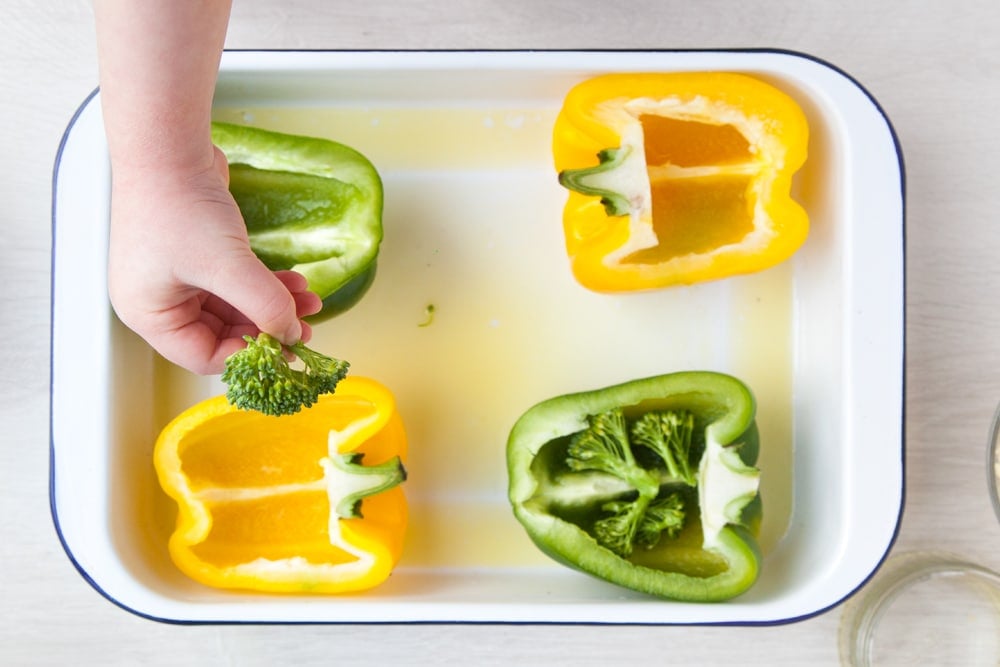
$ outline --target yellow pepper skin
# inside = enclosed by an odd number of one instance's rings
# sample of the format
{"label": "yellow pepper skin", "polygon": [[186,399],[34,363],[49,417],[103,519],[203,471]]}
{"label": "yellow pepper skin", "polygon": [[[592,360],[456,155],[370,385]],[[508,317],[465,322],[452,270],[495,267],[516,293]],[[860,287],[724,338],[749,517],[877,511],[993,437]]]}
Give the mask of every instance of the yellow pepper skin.
{"label": "yellow pepper skin", "polygon": [[723,72],[605,74],[582,82],[568,93],[553,128],[553,157],[562,184],[570,190],[563,217],[566,246],[575,278],[584,286],[599,292],[633,291],[706,281],[762,270],[786,260],[804,243],[808,232],[808,214],[790,196],[792,177],[806,159],[809,132],[805,115],[793,98],[755,77]]}
{"label": "yellow pepper skin", "polygon": [[323,395],[313,406],[293,415],[273,416],[234,408],[223,395],[208,399],[184,411],[162,430],[155,447],[154,463],[162,489],[179,504],[176,528],[169,540],[169,554],[180,570],[195,580],[212,587],[280,593],[344,593],[368,589],[385,581],[401,556],[407,522],[407,504],[399,484],[405,476],[406,435],[391,393],[384,386],[368,378],[350,377],[341,381],[335,394]]}

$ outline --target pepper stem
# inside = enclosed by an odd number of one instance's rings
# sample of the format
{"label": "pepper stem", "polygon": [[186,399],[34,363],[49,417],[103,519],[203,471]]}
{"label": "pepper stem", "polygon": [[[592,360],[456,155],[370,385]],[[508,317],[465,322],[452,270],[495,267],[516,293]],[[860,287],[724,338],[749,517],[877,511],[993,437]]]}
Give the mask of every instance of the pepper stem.
{"label": "pepper stem", "polygon": [[585,195],[599,196],[608,216],[620,216],[630,214],[630,199],[613,188],[622,183],[615,173],[624,164],[632,151],[630,146],[607,148],[598,153],[599,164],[590,167],[563,170],[559,175],[559,182],[562,186]]}
{"label": "pepper stem", "polygon": [[405,481],[407,474],[398,455],[378,465],[368,466],[360,464],[364,454],[356,452],[336,454],[329,457],[329,463],[326,467],[331,490],[336,490],[337,494],[331,493],[331,500],[335,500],[334,510],[339,517],[347,519],[362,518],[361,505],[363,499],[387,491]]}

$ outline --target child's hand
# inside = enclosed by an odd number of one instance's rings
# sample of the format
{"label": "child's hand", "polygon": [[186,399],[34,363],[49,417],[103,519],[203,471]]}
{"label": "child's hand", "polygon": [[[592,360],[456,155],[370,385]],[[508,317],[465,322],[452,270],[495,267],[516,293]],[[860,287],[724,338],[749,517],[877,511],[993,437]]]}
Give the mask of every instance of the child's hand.
{"label": "child's hand", "polygon": [[112,218],[109,257],[109,289],[112,303],[121,320],[170,361],[201,374],[222,372],[225,357],[244,346],[242,336],[265,331],[289,344],[310,338],[310,328],[298,318],[320,311],[320,298],[306,289],[306,280],[295,272],[270,272],[251,251],[243,218],[228,189],[228,171],[224,156],[216,149],[214,167],[197,173],[151,172],[115,174],[112,199]]}
{"label": "child's hand", "polygon": [[304,277],[290,272],[272,273],[252,253],[241,214],[228,189],[228,169],[223,154],[212,146],[210,126],[213,96],[231,5],[228,0],[178,0],[170,2],[136,2],[129,0],[95,0],[101,99],[112,169],[112,212],[108,275],[111,301],[120,318],[166,358],[194,372],[206,374],[222,372],[225,358],[245,344],[241,336],[265,331],[286,343],[308,340],[311,330],[298,319],[321,309],[320,298],[306,290]]}

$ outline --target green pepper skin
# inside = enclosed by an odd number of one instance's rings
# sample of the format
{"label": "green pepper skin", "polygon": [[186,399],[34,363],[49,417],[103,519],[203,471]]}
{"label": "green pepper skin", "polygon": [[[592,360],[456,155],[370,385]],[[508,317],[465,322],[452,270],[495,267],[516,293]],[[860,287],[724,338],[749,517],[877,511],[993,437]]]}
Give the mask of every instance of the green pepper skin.
{"label": "green pepper skin", "polygon": [[307,322],[314,324],[323,321],[348,310],[358,303],[367,292],[374,280],[377,269],[377,261],[373,260],[370,265],[357,274],[341,287],[322,300],[322,309],[314,315],[305,318]]}
{"label": "green pepper skin", "polygon": [[383,190],[379,173],[367,158],[348,146],[324,139],[293,135],[215,121],[212,125],[212,140],[228,159],[230,171],[230,189],[244,216],[252,249],[271,270],[291,269],[305,275],[310,289],[323,300],[323,310],[313,318],[322,319],[346,310],[359,300],[373,280],[378,252],[383,235],[382,224]]}
{"label": "green pepper skin", "polygon": [[723,570],[702,576],[681,572],[682,568],[666,559],[656,563],[657,556],[625,559],[599,544],[583,527],[554,511],[556,495],[567,492],[560,482],[566,475],[558,456],[551,453],[560,441],[588,428],[588,417],[619,407],[634,416],[653,410],[689,410],[707,439],[733,450],[740,456],[735,466],[754,466],[759,448],[755,416],[755,400],[748,387],[732,376],[714,372],[692,371],[650,377],[592,391],[570,394],[543,401],[525,412],[513,427],[507,443],[508,495],[515,515],[537,547],[557,562],[620,586],[667,599],[694,602],[716,602],[730,599],[748,590],[756,581],[762,557],[755,537],[761,514],[760,494],[736,500],[736,515],[720,529],[710,545],[702,544],[701,549],[727,565]]}

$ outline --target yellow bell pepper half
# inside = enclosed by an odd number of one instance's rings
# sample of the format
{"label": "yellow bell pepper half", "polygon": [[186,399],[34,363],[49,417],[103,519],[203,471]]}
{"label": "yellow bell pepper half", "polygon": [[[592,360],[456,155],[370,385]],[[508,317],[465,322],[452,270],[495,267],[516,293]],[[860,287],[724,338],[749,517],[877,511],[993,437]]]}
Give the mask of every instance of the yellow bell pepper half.
{"label": "yellow bell pepper half", "polygon": [[762,270],[788,259],[807,237],[808,219],[804,209],[789,196],[793,175],[807,159],[808,127],[804,112],[790,96],[752,76],[721,72],[608,74],[584,81],[568,93],[554,126],[553,153],[561,184],[571,191],[564,209],[564,232],[573,272],[579,283],[595,291],[618,292],[693,283]]}
{"label": "yellow bell pepper half", "polygon": [[400,558],[407,521],[407,505],[399,484],[405,477],[406,435],[391,392],[371,379],[350,377],[341,381],[335,394],[324,395],[311,407],[293,415],[271,416],[235,408],[221,395],[191,406],[163,429],[155,446],[154,463],[162,489],[180,506],[175,530],[169,540],[169,553],[179,569],[196,581],[215,587],[273,592],[338,593],[365,590],[384,582]]}

